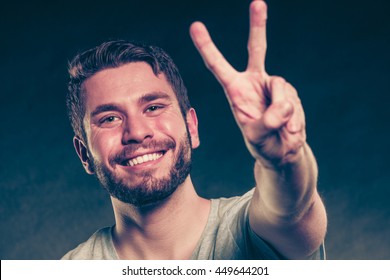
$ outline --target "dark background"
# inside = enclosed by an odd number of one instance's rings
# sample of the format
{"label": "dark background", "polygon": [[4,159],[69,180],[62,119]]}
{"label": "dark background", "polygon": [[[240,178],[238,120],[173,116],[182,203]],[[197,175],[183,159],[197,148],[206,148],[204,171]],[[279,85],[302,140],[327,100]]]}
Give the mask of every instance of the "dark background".
{"label": "dark background", "polygon": [[[247,152],[220,86],[204,66],[188,35],[189,24],[196,19],[204,21],[216,43],[229,61],[239,70],[245,70],[247,57],[248,11],[249,0],[212,1],[208,0],[166,1],[78,1],[70,0],[63,3],[28,1],[2,4],[0,22],[0,112],[1,116],[0,207],[0,259],[57,259],[91,235],[96,229],[113,224],[113,216],[109,198],[94,178],[85,174],[72,146],[72,132],[66,116],[64,99],[67,82],[67,63],[77,52],[94,46],[108,39],[136,39],[159,45],[168,51],[176,62],[187,85],[192,103],[197,110],[200,123],[201,147],[195,151],[192,177],[199,194],[208,197],[228,196],[242,194],[253,185],[252,160]],[[356,1],[269,0],[268,43],[267,68],[269,73],[284,76],[298,89],[306,112],[308,141],[315,153],[320,167],[319,189],[328,209],[329,225],[326,243],[328,259],[390,259],[390,177],[387,164],[390,156],[388,114],[389,99],[390,25],[388,0]]]}

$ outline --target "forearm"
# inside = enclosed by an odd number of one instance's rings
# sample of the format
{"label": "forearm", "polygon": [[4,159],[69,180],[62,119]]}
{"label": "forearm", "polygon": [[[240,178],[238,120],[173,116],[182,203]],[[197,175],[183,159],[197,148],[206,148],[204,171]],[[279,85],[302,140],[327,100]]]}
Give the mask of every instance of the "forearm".
{"label": "forearm", "polygon": [[316,162],[309,146],[306,143],[294,160],[277,168],[263,162],[257,160],[255,166],[256,190],[253,197],[250,209],[250,220],[252,228],[255,232],[273,245],[283,254],[287,257],[297,258],[301,258],[313,252],[319,245],[323,241],[326,229],[326,216],[323,204],[317,192],[316,188],[318,171]]}
{"label": "forearm", "polygon": [[254,171],[256,183],[258,190],[258,195],[260,195],[261,207],[264,207],[268,214],[274,216],[282,222],[284,220],[287,222],[297,219],[300,215],[310,204],[316,190],[317,176],[318,172],[316,162],[309,146],[306,143],[301,149],[295,159],[291,162],[275,166],[259,160],[256,160]]}

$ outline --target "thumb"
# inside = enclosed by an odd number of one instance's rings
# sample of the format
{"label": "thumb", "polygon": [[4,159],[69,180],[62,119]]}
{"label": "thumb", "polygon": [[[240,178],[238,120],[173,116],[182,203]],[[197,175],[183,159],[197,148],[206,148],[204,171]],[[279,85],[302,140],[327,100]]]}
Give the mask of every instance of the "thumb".
{"label": "thumb", "polygon": [[249,124],[245,127],[246,133],[245,133],[248,139],[251,143],[260,143],[268,137],[272,133],[281,129],[285,125],[287,124],[293,113],[293,107],[291,103],[287,101],[272,103],[267,109],[259,120],[253,123]]}
{"label": "thumb", "polygon": [[282,102],[272,103],[267,109],[264,113],[262,118],[264,125],[265,128],[272,131],[273,130],[278,130],[282,128],[289,120],[291,117],[293,113],[294,109],[292,105],[289,101],[284,101]]}

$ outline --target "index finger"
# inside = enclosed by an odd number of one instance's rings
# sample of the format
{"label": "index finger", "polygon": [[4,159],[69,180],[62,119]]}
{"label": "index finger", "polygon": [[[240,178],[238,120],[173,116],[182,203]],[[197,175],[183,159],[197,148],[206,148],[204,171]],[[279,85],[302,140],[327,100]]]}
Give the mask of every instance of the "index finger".
{"label": "index finger", "polygon": [[256,0],[251,3],[250,8],[250,31],[248,43],[248,65],[247,69],[251,71],[265,72],[265,60],[267,44],[266,37],[267,6],[265,2],[261,0]]}
{"label": "index finger", "polygon": [[220,82],[222,86],[226,87],[236,73],[236,71],[227,61],[221,53],[217,48],[213,42],[205,26],[200,22],[196,22],[191,25],[190,30],[190,34],[193,41],[195,45],[203,59],[207,67],[214,75]]}

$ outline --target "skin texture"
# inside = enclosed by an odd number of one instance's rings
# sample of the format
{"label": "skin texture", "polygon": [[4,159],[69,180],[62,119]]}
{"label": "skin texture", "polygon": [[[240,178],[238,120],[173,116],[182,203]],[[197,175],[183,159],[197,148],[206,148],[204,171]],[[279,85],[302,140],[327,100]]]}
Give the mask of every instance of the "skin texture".
{"label": "skin texture", "polygon": [[[296,90],[284,78],[268,75],[265,70],[267,6],[263,1],[255,0],[250,4],[250,32],[248,44],[249,59],[246,71],[238,72],[225,60],[212,41],[204,25],[198,21],[191,25],[190,34],[206,65],[219,81],[224,89],[233,113],[249,151],[255,160],[254,174],[256,179],[256,189],[251,202],[249,216],[252,229],[287,258],[304,258],[314,252],[324,239],[326,228],[326,216],[324,206],[316,190],[317,166],[313,155],[306,141],[304,112]],[[95,174],[93,161],[102,166],[115,177],[124,181],[129,188],[141,187],[145,172],[158,179],[167,177],[177,157],[180,145],[188,132],[192,140],[192,149],[200,145],[195,110],[191,108],[183,119],[174,93],[163,75],[155,76],[147,63],[130,63],[117,68],[102,70],[83,83],[86,94],[86,113],[84,119],[87,143],[75,136],[74,146],[87,173]],[[143,206],[136,206],[112,197],[116,223],[113,235],[114,244],[119,257],[125,259],[188,259],[195,247],[206,224],[211,202],[197,195],[189,175],[168,198]],[[168,141],[175,144],[165,150],[161,158],[131,167],[123,165],[112,159],[130,146],[138,145],[139,149],[134,149],[125,157],[130,158],[146,153],[155,152],[146,144],[152,141]],[[143,98],[157,93],[159,98]]]}

